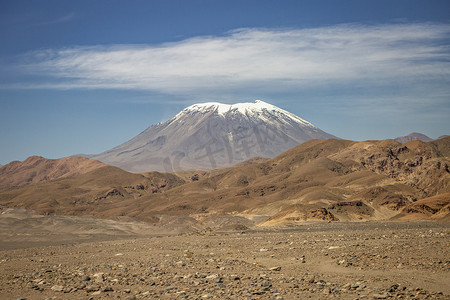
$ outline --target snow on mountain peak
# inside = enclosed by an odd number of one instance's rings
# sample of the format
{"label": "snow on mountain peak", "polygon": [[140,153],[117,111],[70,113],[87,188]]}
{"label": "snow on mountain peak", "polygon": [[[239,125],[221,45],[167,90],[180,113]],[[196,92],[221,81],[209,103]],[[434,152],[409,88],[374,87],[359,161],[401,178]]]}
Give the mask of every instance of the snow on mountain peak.
{"label": "snow on mountain peak", "polygon": [[189,106],[167,121],[149,127],[138,135],[126,142],[114,148],[92,157],[108,164],[116,166],[132,172],[145,172],[152,170],[167,172],[186,170],[206,170],[231,166],[239,162],[255,157],[265,157],[272,158],[301,143],[311,139],[326,139],[335,137],[321,130],[310,123],[289,112],[259,100],[247,103],[225,104],[215,102],[201,103]]}
{"label": "snow on mountain peak", "polygon": [[252,111],[266,109],[270,110],[277,109],[277,107],[264,102],[260,100],[256,100],[252,102],[239,103],[233,104],[226,104],[215,102],[210,102],[194,104],[186,108],[184,111],[202,111],[205,109],[212,109],[220,115],[225,115],[227,112],[236,110],[244,114],[245,114],[247,110]]}
{"label": "snow on mountain peak", "polygon": [[301,124],[302,126],[315,127],[314,125],[291,113],[275,106],[260,100],[256,100],[252,102],[237,103],[235,104],[225,104],[217,102],[210,102],[194,104],[186,108],[175,117],[177,119],[183,115],[187,113],[198,112],[215,112],[222,117],[226,117],[227,114],[231,112],[238,112],[244,115],[249,116],[254,116],[261,117],[261,113],[265,111],[270,114],[281,116],[285,119],[289,119]]}

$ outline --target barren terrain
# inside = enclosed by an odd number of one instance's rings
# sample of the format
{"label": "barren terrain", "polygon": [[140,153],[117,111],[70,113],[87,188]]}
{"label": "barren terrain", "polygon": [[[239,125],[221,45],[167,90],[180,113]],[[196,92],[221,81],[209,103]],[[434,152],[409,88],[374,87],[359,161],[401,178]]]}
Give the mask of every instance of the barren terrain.
{"label": "barren terrain", "polygon": [[[214,230],[204,229],[186,233],[164,232],[157,228],[138,222],[89,218],[39,216],[23,210],[7,212],[1,215],[2,240],[0,254],[0,299],[226,299],[394,299],[450,299],[450,227],[448,223],[410,222],[379,222],[341,223],[308,222],[292,227],[254,227],[244,230]],[[25,226],[41,218],[47,226]],[[79,225],[77,231],[71,223],[68,218]],[[13,218],[22,222],[12,222]]]}
{"label": "barren terrain", "polygon": [[[150,172],[141,174],[130,173],[112,166],[104,166],[76,176],[44,181],[24,186],[0,190],[0,205],[4,207],[32,209],[42,215],[73,215],[82,216],[87,214],[102,218],[125,216],[158,225],[163,215],[183,217],[182,222],[202,222],[206,219],[218,216],[240,216],[253,220],[257,218],[268,226],[290,223],[294,224],[306,221],[341,221],[346,222],[376,220],[450,220],[450,137],[427,143],[414,141],[401,144],[393,140],[359,142],[340,140],[312,140],[291,149],[271,160],[257,159],[228,168],[209,171],[189,171],[173,173]],[[45,174],[46,169],[36,168],[35,172]]]}
{"label": "barren terrain", "polygon": [[0,166],[0,189],[11,187],[21,186],[30,184],[34,184],[45,181],[53,180],[61,178],[67,178],[86,173],[106,165],[98,161],[81,157],[67,157],[60,159],[48,159],[38,156],[31,156],[22,162],[18,161],[14,161],[5,166]]}
{"label": "barren terrain", "polygon": [[137,174],[84,159],[54,160],[33,157],[23,162],[14,162],[0,168],[0,252],[0,299],[278,299],[385,299],[394,298],[417,299],[450,299],[450,137],[427,143],[414,141],[401,144],[393,140],[356,142],[340,140],[310,140],[272,159],[256,158],[225,169],[168,173],[152,172]]}

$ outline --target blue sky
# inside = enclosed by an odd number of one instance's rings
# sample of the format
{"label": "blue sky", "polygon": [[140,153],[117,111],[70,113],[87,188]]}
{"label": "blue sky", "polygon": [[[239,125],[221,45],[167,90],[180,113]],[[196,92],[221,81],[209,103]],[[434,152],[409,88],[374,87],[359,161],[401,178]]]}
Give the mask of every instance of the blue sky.
{"label": "blue sky", "polygon": [[391,138],[417,131],[435,138],[450,132],[450,1],[381,0],[371,1],[299,1],[234,0],[86,1],[10,1],[0,0],[0,165],[34,155],[57,158],[79,153],[98,153],[118,145],[139,133],[151,125],[168,119],[185,107],[194,103],[217,101],[232,104],[260,99],[292,112],[330,133],[342,138],[357,140]]}

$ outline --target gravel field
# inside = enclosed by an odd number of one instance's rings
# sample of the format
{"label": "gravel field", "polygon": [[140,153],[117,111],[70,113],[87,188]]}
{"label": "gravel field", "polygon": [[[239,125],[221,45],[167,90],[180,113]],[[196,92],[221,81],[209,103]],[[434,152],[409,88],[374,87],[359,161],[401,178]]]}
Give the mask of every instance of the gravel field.
{"label": "gravel field", "polygon": [[421,222],[399,223],[366,222],[361,223],[311,223],[289,228],[259,228],[242,231],[222,232],[207,231],[152,237],[134,236],[115,238],[111,236],[106,240],[85,242],[75,236],[70,241],[67,237],[58,241],[58,236],[42,235],[39,248],[24,239],[15,245],[15,249],[0,250],[0,299],[306,299],[450,299],[450,224]]}

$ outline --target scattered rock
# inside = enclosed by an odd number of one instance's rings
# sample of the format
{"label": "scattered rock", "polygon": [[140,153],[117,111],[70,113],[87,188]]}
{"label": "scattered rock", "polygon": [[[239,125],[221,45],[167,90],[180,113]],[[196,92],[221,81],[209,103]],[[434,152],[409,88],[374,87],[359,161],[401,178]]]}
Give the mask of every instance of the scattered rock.
{"label": "scattered rock", "polygon": [[178,288],[174,286],[168,286],[170,287],[166,287],[165,290],[167,292],[171,292],[169,291],[175,290]]}
{"label": "scattered rock", "polygon": [[[0,253],[0,286],[12,289],[10,294],[21,294],[29,299],[43,299],[49,295],[70,299],[159,299],[163,298],[184,299],[396,299],[449,299],[446,286],[442,285],[443,292],[416,288],[422,284],[424,278],[436,278],[437,270],[444,275],[450,266],[448,245],[448,227],[425,223],[420,225],[396,223],[389,225],[359,223],[355,225],[349,223],[344,230],[341,225],[330,223],[325,231],[320,229],[322,225],[310,225],[292,229],[285,232],[266,229],[262,232],[234,233],[204,235],[193,233],[170,237],[156,237],[70,245],[48,248],[34,248],[30,250],[13,250]],[[390,277],[390,272],[400,263],[412,276],[407,280]],[[37,257],[47,257],[46,265],[31,268],[27,266],[38,261]],[[346,266],[345,273],[328,272],[328,268],[342,269]],[[308,264],[299,263],[305,260],[305,252],[308,257]],[[0,299],[7,298],[0,288]],[[24,259],[26,251],[30,253],[30,259]],[[259,249],[269,249],[271,256]],[[338,261],[344,261],[343,266],[335,266]],[[331,250],[329,245],[340,246]],[[128,253],[117,257],[115,253]],[[369,271],[361,273],[361,268]],[[432,233],[426,226],[433,228]],[[324,257],[325,250],[329,256]]]}
{"label": "scattered rock", "polygon": [[91,292],[95,292],[99,290],[99,287],[97,286],[90,286],[85,288],[86,292],[91,293]]}
{"label": "scattered rock", "polygon": [[94,281],[98,283],[100,283],[104,282],[104,273],[97,273],[93,275]]}
{"label": "scattered rock", "polygon": [[386,293],[380,293],[382,294],[376,293],[378,294],[374,294],[373,297],[375,299],[387,299],[389,295]]}
{"label": "scattered rock", "polygon": [[106,288],[105,286],[102,290],[102,292],[112,292],[113,290],[113,288],[108,286]]}
{"label": "scattered rock", "polygon": [[62,292],[64,291],[64,287],[60,285],[53,285],[51,288],[51,290],[58,292]]}

